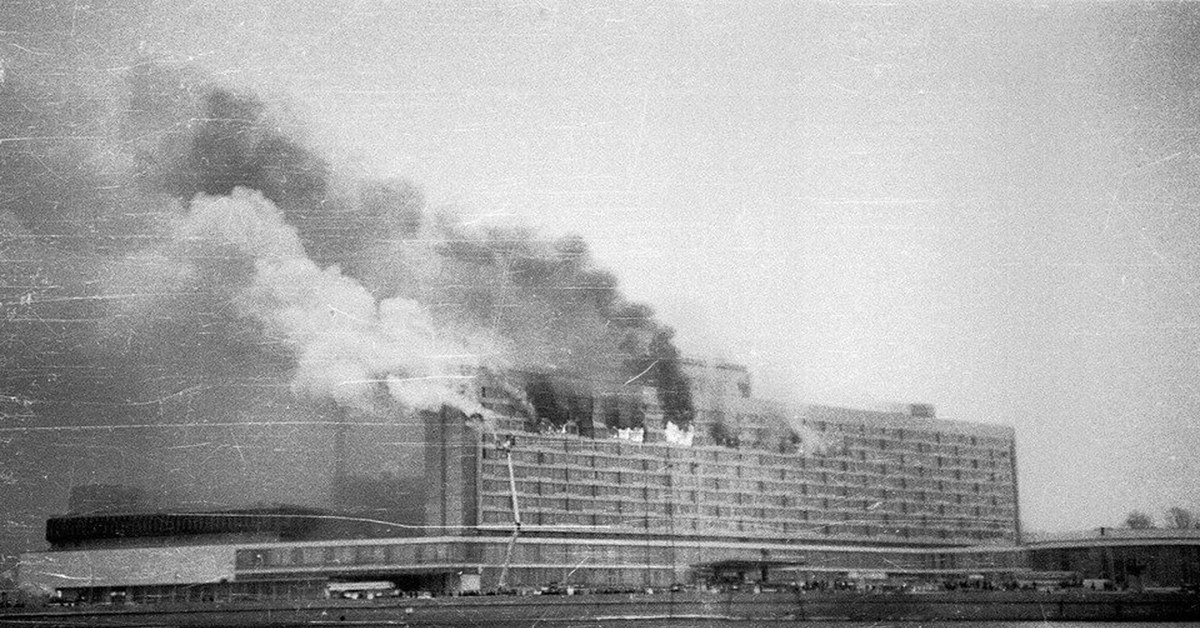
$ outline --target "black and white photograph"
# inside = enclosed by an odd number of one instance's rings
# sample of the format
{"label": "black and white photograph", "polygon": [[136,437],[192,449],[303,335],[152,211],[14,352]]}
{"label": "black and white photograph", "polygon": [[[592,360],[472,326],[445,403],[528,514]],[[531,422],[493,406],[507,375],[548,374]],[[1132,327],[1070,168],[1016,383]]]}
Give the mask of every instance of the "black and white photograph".
{"label": "black and white photograph", "polygon": [[357,626],[683,628],[799,624],[917,628],[1176,625],[1200,619],[1200,2],[561,0],[3,0],[0,4],[0,626]]}

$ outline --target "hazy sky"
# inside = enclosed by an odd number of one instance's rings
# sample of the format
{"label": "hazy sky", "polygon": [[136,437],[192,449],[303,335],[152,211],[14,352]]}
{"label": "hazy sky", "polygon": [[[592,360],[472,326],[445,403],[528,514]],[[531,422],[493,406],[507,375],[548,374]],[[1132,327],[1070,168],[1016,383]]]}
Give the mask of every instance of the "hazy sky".
{"label": "hazy sky", "polygon": [[[1200,333],[1197,329],[1200,213],[1200,6],[1187,4],[991,3],[920,4],[496,2],[452,8],[403,2],[206,1],[54,7],[39,22],[83,51],[108,49],[194,64],[273,103],[339,166],[412,180],[434,206],[451,207],[484,223],[521,222],[551,235],[579,233],[632,296],[652,304],[686,350],[747,363],[760,395],[815,402],[868,405],[896,401],[932,402],[941,417],[1016,427],[1022,516],[1034,530],[1119,524],[1134,507],[1159,515],[1171,504],[1200,508]],[[15,69],[39,54],[37,34],[0,30],[0,58]]]}

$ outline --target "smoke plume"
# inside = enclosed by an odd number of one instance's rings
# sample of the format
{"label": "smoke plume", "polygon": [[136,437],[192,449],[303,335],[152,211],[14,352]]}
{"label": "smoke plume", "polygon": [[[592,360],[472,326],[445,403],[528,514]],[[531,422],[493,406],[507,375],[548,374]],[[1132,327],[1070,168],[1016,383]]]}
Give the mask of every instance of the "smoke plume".
{"label": "smoke plume", "polygon": [[[414,474],[421,444],[397,413],[380,416],[379,393],[407,408],[426,408],[448,403],[470,412],[478,409],[462,378],[480,365],[497,372],[513,368],[655,387],[665,419],[684,427],[692,420],[691,399],[668,328],[656,321],[650,308],[623,298],[614,275],[598,267],[581,238],[547,241],[520,227],[473,229],[428,210],[418,189],[403,180],[361,180],[340,173],[305,144],[292,125],[253,96],[224,88],[193,68],[151,62],[135,63],[121,74],[58,57],[7,67],[0,88],[0,259],[0,446],[5,448],[0,494],[15,510],[6,550],[31,546],[46,515],[63,509],[70,486],[90,483],[143,485],[151,501],[196,508],[274,501],[322,505],[334,466],[328,425],[338,422],[325,399],[395,426],[393,466],[380,471],[398,477]],[[46,476],[39,465],[48,457],[70,461],[65,476]]]}
{"label": "smoke plume", "polygon": [[296,391],[317,399],[326,398],[367,411],[374,410],[373,390],[382,383],[394,399],[410,409],[437,409],[446,404],[471,413],[482,408],[455,385],[472,375],[488,357],[480,341],[473,346],[463,338],[451,339],[434,325],[422,306],[409,298],[396,297],[379,301],[357,281],[343,274],[336,266],[323,269],[307,257],[295,228],[285,223],[282,213],[259,193],[236,187],[229,197],[196,197],[186,218],[178,222],[175,237],[178,243],[228,250],[225,256],[246,255],[254,266],[253,276],[234,301],[239,313],[264,323],[267,333],[279,337],[292,352],[296,361],[293,385]]}

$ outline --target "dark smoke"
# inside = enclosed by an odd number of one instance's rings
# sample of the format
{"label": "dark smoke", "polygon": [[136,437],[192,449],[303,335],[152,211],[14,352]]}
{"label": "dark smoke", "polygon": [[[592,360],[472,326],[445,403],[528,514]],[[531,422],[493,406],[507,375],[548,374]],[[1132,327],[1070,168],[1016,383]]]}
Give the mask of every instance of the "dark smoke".
{"label": "dark smoke", "polygon": [[628,301],[620,293],[615,276],[595,266],[585,241],[572,235],[551,243],[538,240],[526,231],[509,228],[469,234],[456,229],[437,253],[444,259],[440,281],[442,309],[467,324],[492,328],[516,344],[512,360],[522,369],[548,368],[608,383],[636,383],[656,388],[665,419],[684,427],[690,424],[693,413],[690,391],[680,369],[679,355],[671,340],[674,332],[656,321],[649,306]]}

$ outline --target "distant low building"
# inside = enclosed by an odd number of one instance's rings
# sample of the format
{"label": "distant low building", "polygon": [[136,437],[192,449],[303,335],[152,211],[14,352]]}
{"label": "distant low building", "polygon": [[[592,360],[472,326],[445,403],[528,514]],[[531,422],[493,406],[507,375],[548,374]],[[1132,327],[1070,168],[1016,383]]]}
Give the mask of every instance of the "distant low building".
{"label": "distant low building", "polygon": [[1048,535],[1025,545],[1029,567],[1035,570],[1053,570],[1074,572],[1084,579],[1111,581],[1118,588],[1145,588],[1164,587],[1173,588],[1200,583],[1200,530],[1098,528],[1087,532],[1071,534]]}

